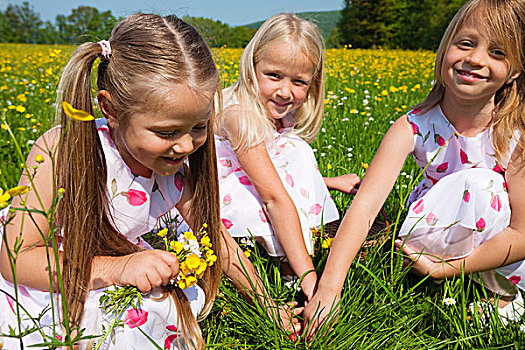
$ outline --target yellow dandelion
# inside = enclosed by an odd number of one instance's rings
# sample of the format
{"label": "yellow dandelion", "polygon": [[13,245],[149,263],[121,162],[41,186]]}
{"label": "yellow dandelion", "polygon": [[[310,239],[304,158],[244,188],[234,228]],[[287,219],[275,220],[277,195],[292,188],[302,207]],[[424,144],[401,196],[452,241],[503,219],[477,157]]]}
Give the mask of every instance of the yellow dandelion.
{"label": "yellow dandelion", "polygon": [[188,276],[186,279],[186,283],[187,287],[190,287],[196,284],[197,280],[195,276]]}
{"label": "yellow dandelion", "polygon": [[158,232],[157,233],[158,236],[161,237],[165,237],[168,232],[168,228],[167,227],[163,229]]}
{"label": "yellow dandelion", "polygon": [[186,240],[196,240],[196,238],[194,234],[192,232],[188,231],[184,233],[184,236]]}
{"label": "yellow dandelion", "polygon": [[200,242],[201,246],[207,247],[211,248],[212,246],[210,239],[207,235],[206,235],[202,237]]}
{"label": "yellow dandelion", "polygon": [[183,249],[183,244],[181,242],[177,241],[171,241],[170,244],[171,249],[177,253],[180,253]]}
{"label": "yellow dandelion", "polygon": [[40,164],[44,162],[44,158],[41,154],[37,154],[35,157],[35,161]]}
{"label": "yellow dandelion", "polygon": [[366,170],[367,168],[368,170],[369,164],[365,162],[364,162],[362,162],[361,165],[362,168]]}
{"label": "yellow dandelion", "polygon": [[182,262],[180,265],[179,269],[181,274],[184,275],[186,275],[191,272],[190,271],[188,267],[186,262]]}
{"label": "yellow dandelion", "polygon": [[200,264],[200,260],[201,260],[197,255],[193,254],[191,254],[186,260],[185,262],[190,269],[194,270],[198,268]]}
{"label": "yellow dandelion", "polygon": [[17,105],[19,106],[16,106],[16,111],[20,113],[24,113],[26,110],[27,109],[23,106],[21,105]]}
{"label": "yellow dandelion", "polygon": [[11,196],[8,191],[4,193],[2,189],[0,187],[0,204],[3,204],[7,202],[11,197]]}
{"label": "yellow dandelion", "polygon": [[181,289],[186,289],[187,287],[186,281],[182,279],[180,279],[177,284],[177,286]]}

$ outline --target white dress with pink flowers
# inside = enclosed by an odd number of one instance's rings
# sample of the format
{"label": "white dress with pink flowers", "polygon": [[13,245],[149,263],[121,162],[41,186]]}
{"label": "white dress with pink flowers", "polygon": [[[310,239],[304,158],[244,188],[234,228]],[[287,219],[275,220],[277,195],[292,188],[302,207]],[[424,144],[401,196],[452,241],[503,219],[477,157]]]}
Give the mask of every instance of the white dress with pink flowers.
{"label": "white dress with pink flowers", "polygon": [[[131,241],[145,248],[150,247],[139,237],[162,224],[161,218],[180,200],[183,188],[183,176],[182,171],[172,176],[161,176],[154,173],[150,179],[134,175],[120,156],[112,141],[105,119],[96,120],[107,164],[107,184],[110,210],[117,229]],[[159,346],[165,349],[178,349],[177,342],[180,334],[177,330],[177,310],[171,298],[156,300],[160,295],[157,291],[144,296],[139,310],[130,308],[120,316],[124,326],[115,328],[102,344],[101,349],[157,349],[144,335],[145,333]],[[49,293],[18,285],[18,303],[20,307],[21,329],[28,329],[36,325],[48,338],[54,335],[60,339],[63,333],[58,321],[53,322],[53,316],[50,310],[46,310],[52,301]],[[85,334],[100,335],[115,319],[115,315],[104,315],[99,306],[99,300],[105,289],[89,291],[85,306],[81,328],[86,329]],[[0,277],[0,334],[9,332],[10,327],[17,330],[17,303],[15,299],[15,290],[14,285]],[[204,293],[200,287],[194,286],[184,291],[190,303],[192,311],[195,316],[201,311],[204,304]],[[22,338],[25,347],[43,342],[43,337],[39,331],[28,334]],[[20,342],[14,338],[0,337],[0,342],[4,349],[18,349]],[[82,348],[91,348],[98,345],[98,338],[80,343]],[[52,297],[55,306],[59,305],[61,299],[55,293]],[[2,220],[7,216],[7,210],[3,210],[0,214]],[[0,237],[4,229],[0,225]]]}
{"label": "white dress with pink flowers", "polygon": [[[448,260],[461,258],[470,254],[475,248],[507,227],[510,219],[510,209],[504,174],[508,159],[502,164],[498,164],[490,137],[490,128],[473,137],[466,137],[459,134],[441,111],[441,107],[437,106],[428,112],[411,111],[407,115],[414,133],[415,147],[413,153],[416,162],[423,172],[424,178],[409,198],[410,209],[400,231],[400,235],[410,247],[423,252],[431,257]],[[487,288],[502,294],[513,294],[514,284],[525,290],[525,264],[519,262],[495,270],[513,284],[502,282],[494,286],[490,281],[489,272],[481,274]],[[516,146],[516,141],[512,140],[510,145],[509,156]]]}
{"label": "white dress with pink flowers", "polygon": [[[275,139],[267,145],[268,154],[285,188],[296,206],[302,229],[304,240],[309,254],[313,254],[313,248],[311,228],[337,220],[340,216],[318,169],[316,160],[309,144],[295,134],[292,126],[279,132],[275,132]],[[217,151],[221,205],[221,214],[222,222],[233,237],[253,237],[264,246],[271,256],[285,256],[284,252],[272,229],[271,225],[263,210],[259,196],[249,178],[244,172],[228,140],[219,136],[215,137]],[[291,114],[286,117],[289,123],[284,125],[293,125]]]}

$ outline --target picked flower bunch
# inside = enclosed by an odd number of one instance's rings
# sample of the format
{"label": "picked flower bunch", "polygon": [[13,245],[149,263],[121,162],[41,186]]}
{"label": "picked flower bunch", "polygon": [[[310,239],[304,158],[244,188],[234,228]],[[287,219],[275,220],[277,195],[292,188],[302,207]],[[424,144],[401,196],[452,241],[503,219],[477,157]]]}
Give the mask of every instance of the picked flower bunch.
{"label": "picked flower bunch", "polygon": [[172,280],[173,284],[182,289],[185,289],[194,285],[202,278],[208,266],[212,266],[217,259],[212,247],[211,241],[206,230],[207,225],[205,222],[196,235],[192,231],[187,231],[182,234],[178,234],[173,228],[173,226],[168,226],[157,232],[158,236],[162,237],[165,244],[165,250],[176,255],[179,261],[179,274],[176,279]]}

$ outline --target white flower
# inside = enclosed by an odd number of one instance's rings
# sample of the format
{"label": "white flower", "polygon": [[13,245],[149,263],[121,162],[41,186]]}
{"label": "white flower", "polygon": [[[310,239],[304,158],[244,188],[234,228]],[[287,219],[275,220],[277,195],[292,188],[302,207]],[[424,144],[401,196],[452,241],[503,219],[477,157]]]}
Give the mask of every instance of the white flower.
{"label": "white flower", "polygon": [[443,303],[447,306],[451,306],[456,304],[456,300],[452,298],[445,298],[443,301]]}
{"label": "white flower", "polygon": [[320,130],[324,133],[326,133],[326,129],[324,128],[323,128]]}
{"label": "white flower", "polygon": [[248,246],[253,247],[254,247],[254,244],[252,239],[245,237],[244,237],[240,239],[241,244]]}
{"label": "white flower", "polygon": [[193,253],[198,256],[201,257],[201,253],[199,249],[200,247],[198,242],[194,240],[189,240],[190,249],[192,252]]}

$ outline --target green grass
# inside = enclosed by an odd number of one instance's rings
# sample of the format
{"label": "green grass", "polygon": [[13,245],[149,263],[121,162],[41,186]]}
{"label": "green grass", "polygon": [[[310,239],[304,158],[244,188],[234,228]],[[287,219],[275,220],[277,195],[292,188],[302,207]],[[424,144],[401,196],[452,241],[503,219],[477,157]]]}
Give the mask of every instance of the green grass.
{"label": "green grass", "polygon": [[[370,248],[364,261],[354,261],[344,286],[338,323],[320,331],[311,343],[293,342],[257,307],[244,300],[228,281],[223,281],[220,293],[211,313],[201,324],[209,349],[525,349],[525,337],[518,323],[503,327],[494,315],[489,317],[487,326],[482,325],[477,314],[472,315],[467,312],[468,304],[485,296],[485,291],[466,277],[453,279],[439,284],[410,275],[402,266],[402,259],[392,249],[391,240],[381,246]],[[366,171],[361,163],[370,163],[383,136],[392,122],[425,97],[431,86],[433,53],[390,50],[328,50],[327,54],[326,111],[322,130],[312,144],[322,173],[331,176],[354,172],[363,177]],[[0,116],[15,134],[24,154],[28,154],[33,141],[53,124],[54,113],[53,105],[60,72],[73,48],[20,45],[0,45]],[[401,223],[406,214],[405,201],[420,174],[413,161],[409,158],[384,206],[390,221]],[[251,257],[271,295],[283,303],[301,296],[281,282],[278,265],[258,250]],[[21,173],[20,160],[16,157],[13,142],[4,129],[0,129],[0,187],[6,189],[15,186]],[[230,84],[236,76],[240,50],[217,50],[218,63],[222,64],[224,85]],[[351,196],[333,193],[338,208],[344,212],[352,200]],[[318,247],[314,259],[318,269],[322,270],[327,251]],[[442,301],[450,296],[457,301],[453,306],[445,306]],[[16,111],[18,105],[24,107],[25,111]],[[58,48],[62,52],[53,54]]]}

